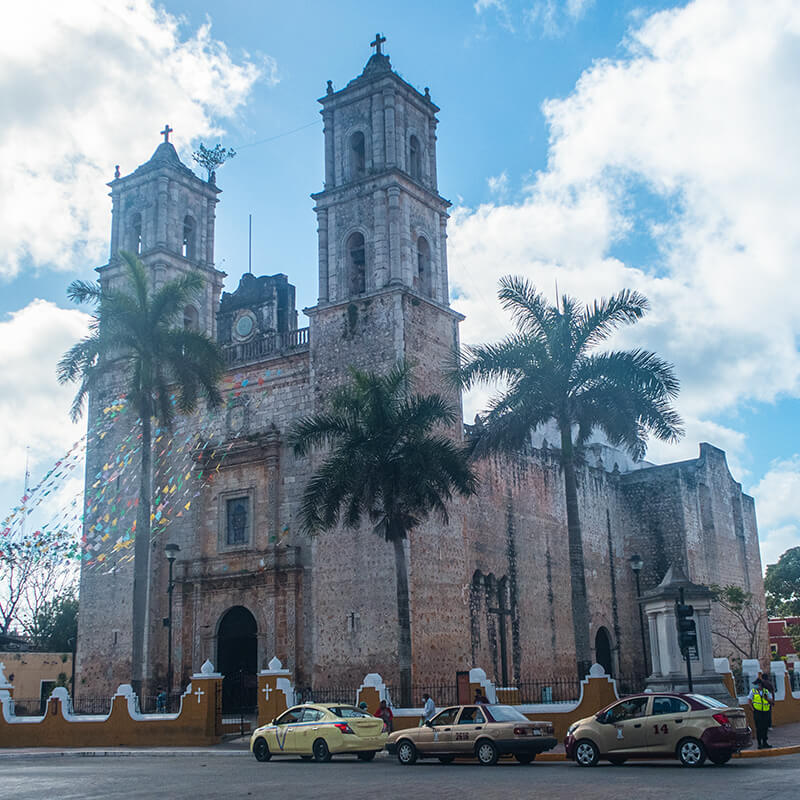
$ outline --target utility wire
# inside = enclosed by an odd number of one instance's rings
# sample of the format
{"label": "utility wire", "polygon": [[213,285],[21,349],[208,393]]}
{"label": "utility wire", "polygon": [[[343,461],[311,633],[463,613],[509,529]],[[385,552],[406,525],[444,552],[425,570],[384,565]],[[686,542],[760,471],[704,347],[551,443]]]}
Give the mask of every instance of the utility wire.
{"label": "utility wire", "polygon": [[312,122],[289,131],[288,131],[250,143],[233,147],[237,152],[243,149],[270,142],[298,132],[318,124],[322,121],[318,119]]}

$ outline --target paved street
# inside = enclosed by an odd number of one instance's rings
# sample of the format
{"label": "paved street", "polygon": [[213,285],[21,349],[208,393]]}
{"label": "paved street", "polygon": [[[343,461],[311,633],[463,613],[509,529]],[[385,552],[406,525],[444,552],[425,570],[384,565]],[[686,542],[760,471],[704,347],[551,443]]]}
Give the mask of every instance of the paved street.
{"label": "paved street", "polygon": [[615,767],[603,764],[593,769],[581,769],[572,764],[544,763],[523,766],[507,762],[491,769],[471,764],[444,765],[426,762],[410,767],[401,767],[393,759],[381,758],[369,764],[341,758],[322,765],[286,758],[262,764],[238,752],[205,756],[147,757],[50,757],[0,761],[0,797],[27,800],[83,798],[219,798],[272,796],[284,798],[318,798],[333,795],[350,798],[402,797],[451,798],[552,798],[558,800],[629,797],[637,800],[723,797],[727,800],[794,797],[800,784],[800,755],[734,761],[724,767],[707,766],[695,771],[683,768],[676,763],[643,763]]}

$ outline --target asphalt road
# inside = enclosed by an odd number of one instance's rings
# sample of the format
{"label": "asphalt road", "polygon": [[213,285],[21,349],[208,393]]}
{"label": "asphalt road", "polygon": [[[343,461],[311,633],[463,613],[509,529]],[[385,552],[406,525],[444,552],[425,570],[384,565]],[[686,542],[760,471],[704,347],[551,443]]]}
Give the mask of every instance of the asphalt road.
{"label": "asphalt road", "polygon": [[720,798],[725,800],[796,797],[800,780],[800,755],[756,759],[736,760],[723,767],[706,766],[691,770],[670,762],[628,764],[620,767],[603,764],[585,770],[570,763],[535,763],[526,767],[512,762],[489,768],[467,763],[446,765],[425,761],[411,767],[401,767],[395,760],[381,757],[368,764],[341,757],[328,764],[316,764],[285,757],[262,764],[234,752],[228,755],[157,757],[89,757],[29,758],[0,761],[0,798],[31,800],[82,798],[242,798],[251,797],[308,798],[340,797],[355,800],[363,798],[422,798],[440,800],[471,798],[541,798],[566,799],[625,798],[670,800]]}

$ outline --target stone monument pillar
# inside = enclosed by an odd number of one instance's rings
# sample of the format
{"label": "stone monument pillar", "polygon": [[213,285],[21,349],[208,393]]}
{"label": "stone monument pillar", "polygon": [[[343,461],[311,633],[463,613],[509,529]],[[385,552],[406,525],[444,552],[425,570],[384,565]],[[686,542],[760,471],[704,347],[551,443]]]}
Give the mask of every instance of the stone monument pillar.
{"label": "stone monument pillar", "polygon": [[697,637],[697,650],[691,653],[691,665],[694,692],[715,697],[724,702],[736,703],[715,668],[712,648],[711,613],[712,593],[708,587],[693,583],[686,575],[680,565],[670,567],[661,583],[655,589],[645,593],[642,600],[649,627],[652,671],[647,680],[647,689],[654,691],[667,691],[688,692],[686,662],[679,646],[675,607],[683,588],[685,603],[693,606]]}

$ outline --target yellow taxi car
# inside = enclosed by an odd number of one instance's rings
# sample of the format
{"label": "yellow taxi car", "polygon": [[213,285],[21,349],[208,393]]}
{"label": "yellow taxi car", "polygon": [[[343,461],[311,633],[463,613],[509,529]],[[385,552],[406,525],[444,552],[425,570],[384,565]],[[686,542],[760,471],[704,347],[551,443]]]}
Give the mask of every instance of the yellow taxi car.
{"label": "yellow taxi car", "polygon": [[451,763],[456,757],[475,758],[483,765],[495,765],[500,755],[513,754],[520,764],[530,764],[538,754],[556,746],[557,741],[553,735],[553,727],[550,722],[532,721],[511,706],[487,704],[449,707],[442,710],[421,727],[396,731],[389,736],[386,747],[389,753],[395,754],[402,765],[410,765],[423,758],[436,758],[443,763]]}
{"label": "yellow taxi car", "polygon": [[629,759],[678,758],[684,766],[699,767],[708,759],[719,765],[726,763],[735,753],[750,745],[753,738],[742,708],[728,706],[713,698],[698,694],[664,693],[646,693],[627,697],[609,706],[593,716],[576,721],[568,730],[564,743],[567,756],[581,766],[595,766],[599,759],[606,759],[617,766]]}
{"label": "yellow taxi car", "polygon": [[334,754],[352,754],[364,761],[371,761],[377,752],[382,750],[387,739],[383,721],[358,708],[346,704],[330,703],[311,703],[290,708],[267,725],[258,728],[251,734],[250,749],[256,759],[262,762],[269,761],[273,755],[292,754],[308,760],[312,758],[318,762],[328,762]]}

